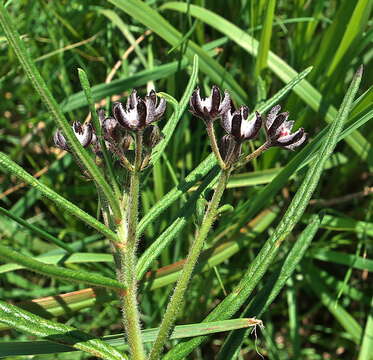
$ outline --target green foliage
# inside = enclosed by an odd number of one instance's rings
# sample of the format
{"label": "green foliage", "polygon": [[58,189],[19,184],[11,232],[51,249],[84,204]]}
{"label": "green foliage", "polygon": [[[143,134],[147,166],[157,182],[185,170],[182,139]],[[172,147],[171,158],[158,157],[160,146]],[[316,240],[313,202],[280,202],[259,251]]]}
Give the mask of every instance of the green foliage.
{"label": "green foliage", "polygon": [[[183,266],[217,184],[219,166],[211,151],[203,122],[188,113],[188,101],[197,84],[205,97],[213,84],[230,91],[236,107],[245,104],[264,115],[279,102],[295,124],[308,132],[308,143],[294,153],[274,147],[232,174],[216,211],[194,256],[199,260],[189,268],[189,274],[164,331],[168,335],[170,323],[189,325],[177,325],[166,343],[163,359],[240,359],[258,357],[256,351],[269,359],[371,358],[373,321],[370,277],[373,226],[370,203],[373,162],[371,120],[373,116],[371,0],[303,1],[293,4],[283,0],[257,1],[166,1],[162,0],[26,1],[7,1],[0,8],[0,48],[2,99],[0,106],[0,356],[15,359],[30,355],[37,359],[130,358],[128,344],[124,341],[120,307],[121,289],[127,289],[118,273],[118,226],[119,219],[126,219],[128,208],[124,208],[130,175],[108,151],[97,157],[80,145],[71,129],[72,121],[84,121],[89,113],[104,150],[105,146],[96,112],[99,106],[111,114],[111,104],[125,97],[135,87],[142,96],[153,87],[168,103],[166,114],[159,123],[162,136],[140,178],[138,224],[133,239],[139,238],[135,274],[142,323],[141,336],[148,355],[157,335],[175,283],[183,277]],[[62,129],[73,151],[69,154],[56,153],[52,138],[57,128]],[[258,138],[243,146],[246,155],[264,143],[263,130]],[[251,336],[252,327],[254,317],[263,321],[264,329]],[[352,77],[361,63],[365,71],[358,91],[360,76]],[[73,163],[78,157],[86,172]],[[223,134],[216,121],[217,139]],[[133,155],[131,145],[128,158],[131,162]]]}

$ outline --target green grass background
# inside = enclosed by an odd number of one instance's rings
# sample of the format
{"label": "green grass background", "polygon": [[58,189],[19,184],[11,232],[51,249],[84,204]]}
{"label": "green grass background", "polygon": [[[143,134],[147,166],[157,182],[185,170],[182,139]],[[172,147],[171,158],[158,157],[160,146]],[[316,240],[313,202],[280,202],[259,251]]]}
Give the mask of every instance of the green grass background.
{"label": "green grass background", "polygon": [[[310,141],[334,118],[354,73],[360,64],[364,64],[365,71],[358,95],[345,126],[356,124],[358,128],[338,144],[310,204],[298,225],[281,248],[279,254],[253,295],[260,294],[313,214],[324,213],[324,218],[310,248],[274,302],[261,316],[266,329],[244,337],[237,359],[257,359],[257,350],[267,359],[368,359],[373,350],[372,279],[373,261],[368,259],[372,249],[373,227],[371,197],[365,193],[372,187],[373,154],[371,148],[373,134],[370,119],[373,113],[372,73],[373,35],[371,12],[372,2],[368,0],[308,1],[197,0],[188,2],[120,0],[102,1],[7,1],[7,7],[28,50],[53,95],[70,121],[86,119],[88,109],[79,81],[77,69],[82,67],[88,75],[96,100],[106,100],[103,106],[110,110],[110,96],[124,96],[135,86],[143,95],[149,85],[180,100],[188,81],[194,53],[199,56],[200,69],[198,81],[203,93],[208,93],[212,83],[231,91],[236,105],[246,104],[255,110],[298,73],[312,65],[314,70],[280,103],[293,119],[308,132]],[[258,195],[294,157],[294,152],[272,149],[233,176],[223,199],[224,203],[233,205],[233,212],[223,213],[209,236],[205,253],[186,297],[178,324],[198,323],[233,289],[281,218],[305,174],[305,169],[289,173],[278,191],[271,191],[265,199]],[[0,104],[0,150],[32,174],[48,167],[41,181],[94,216],[98,215],[95,186],[84,178],[69,154],[58,160],[52,139],[56,126],[22,69],[2,32],[0,36],[0,79],[2,100]],[[22,187],[5,196],[1,195],[0,206],[62,241],[80,255],[64,264],[69,268],[96,271],[113,278],[113,265],[110,260],[108,241],[77,219],[59,209],[34,189]],[[203,123],[185,111],[161,159],[142,182],[141,211],[142,216],[210,154],[210,150]],[[96,297],[88,296],[54,306],[52,313],[62,322],[98,336],[121,332],[119,304],[114,294],[100,290]],[[14,303],[80,290],[86,287],[44,277],[27,271],[0,267],[0,298]],[[62,264],[61,249],[46,237],[20,225],[3,213],[0,217],[0,242],[26,255],[55,257],[53,261]],[[158,326],[170,294],[177,265],[158,279],[146,282],[140,287],[143,326],[147,329]],[[185,258],[194,233],[193,217],[152,265],[154,271]],[[185,193],[146,228],[140,246],[140,255],[175,218],[191,193]],[[213,336],[190,355],[189,359],[216,359],[227,335],[223,333]],[[56,355],[38,355],[33,359],[88,359],[82,352]],[[0,194],[19,183],[12,175],[0,173]],[[31,338],[9,329],[1,332],[2,340],[25,340]],[[126,53],[111,83],[105,84],[106,76]],[[246,146],[247,151],[260,145],[264,139],[263,135]],[[164,126],[173,109],[169,104],[167,115],[159,125]],[[129,48],[145,33],[145,38],[128,53]],[[219,251],[219,243],[228,248],[227,252]],[[48,316],[39,309],[39,315]]]}

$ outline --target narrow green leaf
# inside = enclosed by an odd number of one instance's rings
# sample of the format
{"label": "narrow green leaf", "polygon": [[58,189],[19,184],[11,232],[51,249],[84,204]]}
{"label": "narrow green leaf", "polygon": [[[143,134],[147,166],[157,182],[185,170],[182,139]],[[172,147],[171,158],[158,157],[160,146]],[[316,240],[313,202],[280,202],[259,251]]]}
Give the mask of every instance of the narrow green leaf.
{"label": "narrow green leaf", "polygon": [[15,251],[6,246],[0,245],[0,258],[5,261],[10,261],[23,266],[27,269],[53,278],[58,278],[66,281],[82,283],[96,286],[100,286],[112,289],[123,289],[127,288],[123,284],[116,280],[103,276],[102,275],[80,270],[78,271],[44,263],[24,255],[17,251]]}
{"label": "narrow green leaf", "polygon": [[258,53],[255,66],[255,75],[258,77],[263,69],[267,68],[267,60],[269,51],[272,32],[273,22],[276,4],[276,0],[270,0],[267,2],[267,6],[262,32],[261,30],[261,35],[259,43]]}
{"label": "narrow green leaf", "polygon": [[[97,136],[104,159],[105,167],[106,167],[108,176],[110,180],[110,183],[114,190],[117,199],[121,199],[121,192],[118,185],[109,156],[104,139],[103,138],[102,129],[95,106],[92,93],[90,84],[87,75],[83,69],[78,68],[79,79],[88,103],[91,114],[93,127],[94,127],[96,136]],[[109,200],[108,203],[112,203]]]}
{"label": "narrow green leaf", "polygon": [[[318,153],[318,157],[312,163],[300,187],[296,193],[287,211],[274,232],[266,242],[232,293],[227,296],[205,319],[205,321],[212,321],[228,319],[240,308],[250,295],[275,258],[277,254],[281,244],[291,232],[302,216],[317,185],[324,167],[326,161],[333,151],[336,145],[344,123],[347,118],[360,83],[362,75],[362,68],[361,66],[355,75],[342,103],[337,117],[332,124],[322,145]],[[205,337],[200,337],[176,346],[164,356],[164,360],[175,360],[183,358],[204,341]]]}
{"label": "narrow green leaf", "polygon": [[[177,46],[183,38],[182,34],[178,31],[156,11],[143,1],[137,0],[110,0],[108,1],[128,14],[133,18],[140,22],[152,30],[166,41],[173,46]],[[208,75],[215,83],[226,87],[232,91],[235,97],[240,103],[244,103],[247,99],[247,94],[234,79],[232,75],[228,72],[219,64],[202,48],[197,45],[193,41],[189,40],[188,45],[185,52],[185,56],[191,60],[195,55],[198,55],[200,70]]]}
{"label": "narrow green leaf", "polygon": [[330,251],[321,249],[317,250],[311,252],[308,256],[315,259],[328,262],[332,262],[350,267],[361,270],[366,270],[373,273],[373,260],[351,254],[344,253],[335,251]]}
{"label": "narrow green leaf", "polygon": [[157,144],[152,152],[151,160],[151,164],[154,165],[160,158],[172,136],[173,133],[185,109],[189,102],[190,97],[194,89],[198,76],[198,57],[194,56],[193,60],[193,64],[192,71],[190,78],[185,91],[179,103],[177,108],[165,126],[162,130],[163,135],[164,133],[164,138]]}
{"label": "narrow green leaf", "polygon": [[141,256],[138,261],[136,269],[138,279],[140,280],[153,262],[170,243],[182,230],[186,225],[195,211],[196,204],[201,195],[211,183],[218,176],[218,169],[210,174],[193,194],[178,213],[177,217],[163,232],[145,251]]}
{"label": "narrow green leaf", "polygon": [[[149,81],[153,81],[169,77],[180,69],[184,69],[188,63],[187,59],[185,59],[180,62],[176,61],[155,67],[151,69],[140,71],[133,75],[124,78],[114,80],[107,84],[98,84],[91,87],[93,100],[97,101],[109,96],[123,92],[127,90],[145,85]],[[70,96],[60,104],[63,112],[68,112],[87,105],[87,101],[82,90]]]}
{"label": "narrow green leaf", "polygon": [[53,243],[59,247],[65,250],[69,253],[71,254],[75,251],[71,248],[69,246],[59,239],[48,233],[42,229],[34,225],[29,223],[11,212],[6,209],[2,207],[0,207],[0,214],[6,216],[20,224],[42,238],[47,240],[48,241]]}
{"label": "narrow green leaf", "polygon": [[335,301],[336,297],[331,294],[313,267],[306,265],[303,272],[311,289],[312,289],[315,295],[318,296],[323,304],[349,334],[352,339],[356,344],[360,344],[362,333],[362,329],[355,319],[338,303]]}
{"label": "narrow green leaf", "polygon": [[338,44],[338,48],[333,57],[333,60],[327,71],[327,76],[330,77],[333,73],[347,51],[350,48],[354,41],[358,40],[361,36],[363,32],[371,11],[372,6],[372,2],[369,0],[359,0],[355,7],[350,19],[347,25],[343,24],[344,28],[344,32],[342,40]]}
{"label": "narrow green leaf", "polygon": [[367,321],[365,327],[361,345],[358,357],[358,360],[372,360],[373,358],[373,298],[372,296],[370,307],[370,311],[368,311]]}
{"label": "narrow green leaf", "polygon": [[100,232],[104,235],[113,240],[116,240],[116,234],[106,227],[105,225],[98,221],[93,217],[82,210],[77,206],[61,196],[39,181],[17,164],[11,160],[8,156],[1,152],[0,153],[0,169],[17,177],[39,191],[45,196],[51,200],[60,208],[70,213],[83,221]]}
{"label": "narrow green leaf", "polygon": [[[112,254],[96,253],[86,253],[76,252],[70,255],[65,253],[56,255],[42,255],[35,257],[31,257],[31,258],[46,264],[70,264],[87,263],[106,262],[113,263],[113,258]],[[22,265],[18,264],[6,264],[0,266],[0,274],[26,268]]]}
{"label": "narrow green leaf", "polygon": [[[239,318],[241,319],[236,319],[214,322],[183,325],[176,326],[171,336],[171,339],[178,339],[222,332],[253,326],[258,322],[254,319],[246,318]],[[62,352],[69,352],[74,350],[68,346],[51,344],[49,341],[18,341],[16,342],[5,342],[1,343],[0,356],[12,356],[46,354],[54,354]],[[108,347],[113,346],[123,348],[128,348],[123,343],[124,334],[117,334],[115,335],[110,335],[103,338]],[[150,329],[142,330],[143,342],[150,342],[154,341],[157,334],[158,328]]]}
{"label": "narrow green leaf", "polygon": [[[260,318],[263,313],[275,299],[293,273],[309,247],[320,226],[321,219],[318,215],[314,215],[308,226],[305,229],[299,236],[283,262],[281,264],[278,270],[273,272],[262,290],[257,294],[252,303],[247,306],[242,315],[244,318],[249,312],[251,316]],[[237,350],[239,349],[246,335],[246,331],[233,331],[227,338],[218,355],[218,360],[229,359],[233,360]]]}
{"label": "narrow green leaf", "polygon": [[[0,322],[4,323],[20,331],[33,335],[46,338],[50,341],[70,346],[73,348],[81,350],[91,354],[96,357],[109,360],[125,360],[127,358],[113,347],[103,341],[72,327],[52,321],[44,319],[29,312],[0,300]],[[2,354],[5,349],[1,345],[0,356],[7,356]]]}

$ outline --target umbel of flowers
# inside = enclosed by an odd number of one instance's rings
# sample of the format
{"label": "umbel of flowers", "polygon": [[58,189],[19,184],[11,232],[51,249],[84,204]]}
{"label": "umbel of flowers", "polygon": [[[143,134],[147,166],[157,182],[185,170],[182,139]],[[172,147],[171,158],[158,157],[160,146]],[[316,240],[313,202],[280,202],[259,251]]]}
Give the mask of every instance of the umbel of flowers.
{"label": "umbel of flowers", "polygon": [[[201,97],[199,88],[195,89],[190,99],[190,112],[195,116],[202,119],[205,123],[213,150],[222,168],[230,167],[240,160],[242,143],[256,138],[263,126],[266,136],[266,141],[260,148],[260,153],[274,146],[281,147],[285,149],[294,150],[306,141],[306,134],[303,127],[292,133],[294,121],[288,121],[289,112],[280,112],[281,108],[279,104],[272,108],[267,116],[255,112],[254,118],[250,120],[249,108],[245,105],[235,108],[228,92],[226,90],[223,97],[218,87],[213,85],[210,96],[205,98]],[[166,102],[164,98],[159,99],[153,89],[143,98],[139,97],[136,90],[133,90],[124,106],[121,102],[115,102],[112,107],[112,116],[106,117],[103,109],[98,112],[106,147],[109,151],[113,153],[128,170],[132,170],[133,166],[128,159],[129,152],[135,132],[141,132],[143,137],[144,155],[141,170],[149,164],[151,149],[161,140],[161,133],[156,123],[164,115],[166,108]],[[93,127],[89,124],[82,124],[76,120],[72,126],[74,132],[83,147],[87,147],[91,145],[94,152],[100,156],[101,149]],[[54,136],[55,145],[69,152],[69,145],[59,129]],[[219,141],[215,138],[214,125],[215,120],[219,120],[226,134]]]}

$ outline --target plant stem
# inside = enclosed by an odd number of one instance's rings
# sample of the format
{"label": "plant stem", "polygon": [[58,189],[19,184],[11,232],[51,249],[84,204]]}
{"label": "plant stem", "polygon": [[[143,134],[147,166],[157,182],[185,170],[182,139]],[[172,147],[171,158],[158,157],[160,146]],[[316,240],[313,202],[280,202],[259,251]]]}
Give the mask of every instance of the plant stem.
{"label": "plant stem", "polygon": [[134,169],[131,173],[130,186],[127,204],[127,216],[123,218],[127,221],[122,220],[118,228],[118,235],[121,241],[118,248],[121,254],[121,279],[127,286],[127,290],[122,293],[124,324],[128,342],[133,360],[141,360],[145,359],[145,353],[142,341],[141,333],[140,318],[137,301],[136,254],[138,239],[136,235],[138,220],[139,196],[139,186],[140,170],[142,159],[142,145],[143,137],[142,132],[136,132],[136,151]]}
{"label": "plant stem", "polygon": [[219,178],[217,186],[204,216],[202,224],[192,245],[180,276],[177,283],[172,297],[168,305],[151,352],[149,356],[149,360],[159,360],[163,347],[169,336],[171,329],[174,324],[182,303],[186,290],[191,279],[193,270],[204,245],[204,242],[215,220],[217,214],[217,210],[223,193],[227,184],[231,169],[222,169]]}
{"label": "plant stem", "polygon": [[211,147],[218,161],[219,165],[222,169],[226,169],[226,165],[221,156],[219,148],[217,142],[215,134],[213,125],[213,121],[209,121],[207,122],[206,123],[206,127],[208,135],[210,139],[210,141]]}
{"label": "plant stem", "polygon": [[236,169],[242,166],[243,166],[252,160],[256,158],[269,148],[270,146],[267,141],[265,143],[260,146],[260,147],[250,154],[248,155],[242,160],[238,162],[234,165],[234,169]]}

